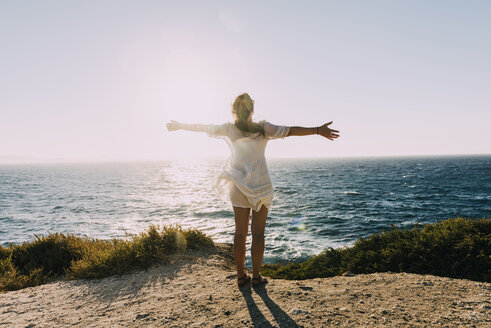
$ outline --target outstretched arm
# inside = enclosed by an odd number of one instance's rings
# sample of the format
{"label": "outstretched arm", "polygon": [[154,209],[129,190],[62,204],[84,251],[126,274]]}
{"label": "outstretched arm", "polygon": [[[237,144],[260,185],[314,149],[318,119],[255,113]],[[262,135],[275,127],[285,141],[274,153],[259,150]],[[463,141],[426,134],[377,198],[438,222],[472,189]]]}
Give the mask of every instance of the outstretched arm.
{"label": "outstretched arm", "polygon": [[290,127],[289,131],[288,136],[298,136],[313,135],[318,134],[327,138],[330,140],[333,140],[339,137],[339,132],[338,130],[334,130],[329,128],[329,125],[333,123],[332,121],[330,122],[318,127],[300,127],[296,126]]}
{"label": "outstretched arm", "polygon": [[208,126],[209,125],[199,124],[188,124],[180,123],[176,121],[173,120],[168,123],[167,124],[167,128],[169,131],[184,130],[198,132],[207,132]]}

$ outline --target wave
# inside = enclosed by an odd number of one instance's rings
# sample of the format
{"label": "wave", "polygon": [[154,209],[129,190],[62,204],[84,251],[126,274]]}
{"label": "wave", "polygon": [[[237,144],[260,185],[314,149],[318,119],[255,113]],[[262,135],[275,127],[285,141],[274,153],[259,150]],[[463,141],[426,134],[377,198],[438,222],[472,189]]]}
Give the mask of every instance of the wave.
{"label": "wave", "polygon": [[350,195],[360,195],[362,194],[356,191],[344,191],[343,194]]}

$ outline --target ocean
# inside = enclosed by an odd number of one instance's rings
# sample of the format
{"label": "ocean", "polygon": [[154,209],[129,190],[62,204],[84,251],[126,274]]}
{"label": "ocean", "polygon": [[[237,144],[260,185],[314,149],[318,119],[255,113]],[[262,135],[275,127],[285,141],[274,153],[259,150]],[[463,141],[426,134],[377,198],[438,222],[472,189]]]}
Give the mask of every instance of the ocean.
{"label": "ocean", "polygon": [[[411,228],[416,224],[432,223],[451,218],[489,218],[491,214],[491,155],[476,156],[316,159],[270,159],[268,163],[274,187],[275,197],[269,213],[266,228],[266,246],[264,262],[304,259],[327,248],[351,245],[359,238],[396,227]],[[141,232],[151,224],[173,224],[200,229],[218,242],[233,242],[234,222],[232,207],[221,200],[211,189],[214,179],[223,167],[224,160],[175,160],[150,162],[94,163],[0,165],[0,245],[31,240],[37,235],[57,232],[70,233],[103,239],[124,237],[128,234]]]}

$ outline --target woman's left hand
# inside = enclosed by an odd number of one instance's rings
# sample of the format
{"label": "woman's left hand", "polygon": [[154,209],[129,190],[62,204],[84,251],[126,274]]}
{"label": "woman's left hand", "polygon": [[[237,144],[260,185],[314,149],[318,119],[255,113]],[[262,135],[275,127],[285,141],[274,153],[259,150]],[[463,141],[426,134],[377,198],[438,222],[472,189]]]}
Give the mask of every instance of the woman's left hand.
{"label": "woman's left hand", "polygon": [[330,122],[325,124],[319,127],[318,128],[318,134],[321,135],[330,140],[333,140],[339,137],[339,131],[337,130],[331,129],[330,130],[329,125],[333,123],[332,121]]}

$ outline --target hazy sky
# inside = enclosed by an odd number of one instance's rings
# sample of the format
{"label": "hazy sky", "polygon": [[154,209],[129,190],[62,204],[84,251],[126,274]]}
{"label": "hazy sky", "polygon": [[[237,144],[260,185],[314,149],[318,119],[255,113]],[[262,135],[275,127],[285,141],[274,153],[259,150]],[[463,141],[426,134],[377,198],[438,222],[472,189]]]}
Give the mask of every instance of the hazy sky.
{"label": "hazy sky", "polygon": [[313,136],[271,141],[268,146],[268,157],[333,157],[348,156],[491,153],[491,1],[240,1],[40,1],[0,0],[0,156],[32,156],[45,159],[94,160],[166,159],[176,157],[229,156],[224,141],[189,132],[167,132],[163,126],[171,119],[191,123],[221,123],[232,120],[230,105],[239,93],[248,92],[256,100],[255,119],[265,119],[276,124],[312,126],[332,120],[342,135],[335,143]]}

